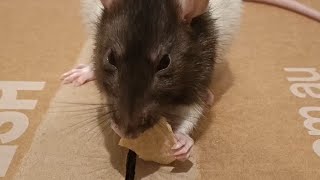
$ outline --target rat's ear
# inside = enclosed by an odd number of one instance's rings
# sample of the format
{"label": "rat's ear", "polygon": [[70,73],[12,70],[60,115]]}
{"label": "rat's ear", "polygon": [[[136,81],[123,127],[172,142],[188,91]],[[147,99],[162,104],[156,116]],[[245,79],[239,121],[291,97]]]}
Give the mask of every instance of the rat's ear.
{"label": "rat's ear", "polygon": [[104,8],[108,9],[113,5],[111,4],[115,3],[113,2],[118,0],[101,0],[102,5],[103,3]]}
{"label": "rat's ear", "polygon": [[181,17],[187,22],[191,22],[193,18],[197,17],[197,16],[201,15],[206,12],[207,8],[208,8],[209,0],[178,0],[179,3],[181,8]]}

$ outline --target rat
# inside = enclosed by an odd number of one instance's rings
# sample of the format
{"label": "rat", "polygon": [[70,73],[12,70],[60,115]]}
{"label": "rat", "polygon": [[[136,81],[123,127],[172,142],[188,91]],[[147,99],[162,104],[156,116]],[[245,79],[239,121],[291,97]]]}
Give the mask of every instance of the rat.
{"label": "rat", "polygon": [[[203,115],[204,111],[213,101],[213,95],[209,89],[212,79],[215,63],[223,59],[235,33],[239,28],[242,6],[241,0],[176,0],[163,0],[159,1],[143,0],[82,0],[84,19],[91,38],[95,41],[92,62],[87,65],[81,64],[61,76],[64,84],[72,83],[76,86],[82,85],[89,81],[95,80],[97,86],[101,93],[107,97],[109,106],[105,107],[112,112],[110,121],[113,128],[121,137],[134,138],[157,123],[161,117],[166,117],[176,136],[177,142],[172,149],[172,154],[177,159],[183,161],[189,158],[194,142],[190,135]],[[267,3],[294,11],[319,21],[320,17],[318,12],[292,0],[246,0],[252,2]]]}

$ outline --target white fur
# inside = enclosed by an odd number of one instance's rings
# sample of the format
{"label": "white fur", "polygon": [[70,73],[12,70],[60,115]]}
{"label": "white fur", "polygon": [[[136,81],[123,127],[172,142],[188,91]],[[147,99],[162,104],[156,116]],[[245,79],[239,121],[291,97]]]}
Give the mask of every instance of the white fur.
{"label": "white fur", "polygon": [[203,114],[203,106],[198,104],[195,104],[191,106],[180,107],[180,111],[179,114],[184,117],[184,119],[180,125],[175,130],[175,132],[177,132],[185,134],[190,134],[194,129],[196,127],[199,120]]}
{"label": "white fur", "polygon": [[82,11],[81,11],[83,18],[83,20],[87,30],[90,37],[91,38],[95,35],[96,31],[96,25],[102,13],[103,6],[100,0],[81,0]]}
{"label": "white fur", "polygon": [[214,19],[216,19],[216,30],[218,34],[217,45],[217,60],[215,61],[219,62],[223,61],[225,57],[225,53],[226,53],[232,41],[235,34],[238,30],[240,25],[240,19],[242,11],[242,0],[210,0],[210,2],[209,7],[211,12]]}

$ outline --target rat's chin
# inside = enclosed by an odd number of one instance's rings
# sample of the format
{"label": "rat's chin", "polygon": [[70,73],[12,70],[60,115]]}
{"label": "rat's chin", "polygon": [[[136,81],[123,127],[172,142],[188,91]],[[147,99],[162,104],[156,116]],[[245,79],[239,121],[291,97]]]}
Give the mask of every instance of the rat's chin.
{"label": "rat's chin", "polygon": [[135,139],[142,133],[137,133],[133,134],[125,134],[124,138],[131,139]]}
{"label": "rat's chin", "polygon": [[125,132],[123,137],[129,139],[135,139],[145,132],[147,129],[150,129],[148,128],[141,128],[138,130],[133,130],[135,131],[130,130],[126,131],[126,134]]}
{"label": "rat's chin", "polygon": [[130,131],[120,130],[122,129],[118,127],[115,123],[111,123],[111,127],[115,133],[121,137],[122,138],[131,139],[135,139],[145,131]]}
{"label": "rat's chin", "polygon": [[[142,135],[142,132],[137,132],[139,131],[135,132],[129,131],[130,132],[126,131],[120,130],[122,129],[118,127],[115,123],[111,123],[111,126],[115,133],[121,137],[122,138],[133,139],[137,138],[141,133]],[[125,132],[127,133],[124,133]]]}
{"label": "rat's chin", "polygon": [[[122,138],[131,139],[135,139],[142,134],[147,130],[153,127],[153,126],[157,121],[156,122],[154,118],[153,121],[148,121],[148,124],[146,124],[138,126],[132,126],[129,128],[125,128],[120,125],[118,125],[116,124],[114,118],[111,122],[111,126],[115,133],[119,135]],[[115,115],[114,117],[116,117]]]}
{"label": "rat's chin", "polygon": [[128,133],[128,137],[131,139],[135,139],[136,138],[142,134],[147,130],[150,128],[140,127],[139,130],[131,131]]}

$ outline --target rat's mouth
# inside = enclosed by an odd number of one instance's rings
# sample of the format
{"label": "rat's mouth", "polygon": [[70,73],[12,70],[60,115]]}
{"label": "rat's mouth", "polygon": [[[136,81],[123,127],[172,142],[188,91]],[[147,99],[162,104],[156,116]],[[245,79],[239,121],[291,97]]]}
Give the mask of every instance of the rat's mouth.
{"label": "rat's mouth", "polygon": [[135,139],[144,132],[128,132],[124,133],[124,132],[119,129],[121,128],[117,128],[119,127],[115,125],[115,126],[112,127],[112,128],[116,134],[117,134],[122,138],[131,139]]}
{"label": "rat's mouth", "polygon": [[134,139],[138,137],[138,136],[144,132],[144,129],[143,131],[139,130],[133,130],[135,131],[129,130],[130,129],[125,130],[119,127],[115,122],[111,121],[111,127],[115,133],[121,137],[121,138]]}
{"label": "rat's mouth", "polygon": [[126,129],[124,134],[123,132],[124,137],[128,139],[134,139],[138,137],[142,134],[148,129],[150,128],[138,127],[137,128],[134,128]]}
{"label": "rat's mouth", "polygon": [[148,116],[143,119],[141,119],[141,122],[137,125],[132,125],[128,127],[124,127],[119,124],[120,120],[120,118],[119,114],[115,113],[112,113],[111,124],[111,126],[115,133],[119,135],[121,138],[134,139],[141,135],[142,134],[147,130],[153,127],[154,123],[155,125],[156,123],[159,118],[154,117],[152,116]]}
{"label": "rat's mouth", "polygon": [[137,133],[135,134],[127,134],[125,137],[125,138],[130,139],[135,139],[142,133]]}

